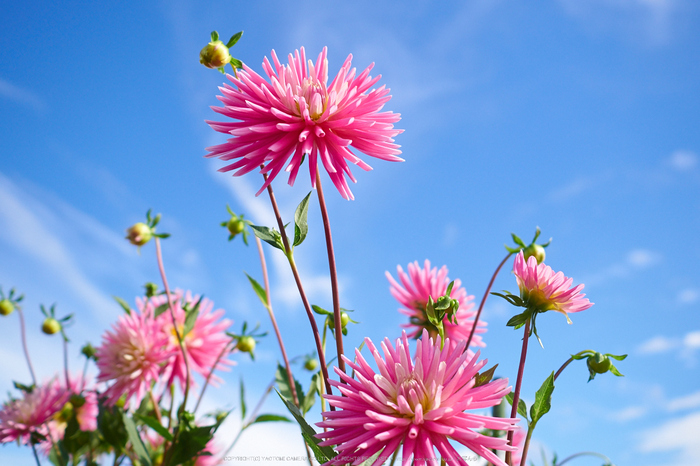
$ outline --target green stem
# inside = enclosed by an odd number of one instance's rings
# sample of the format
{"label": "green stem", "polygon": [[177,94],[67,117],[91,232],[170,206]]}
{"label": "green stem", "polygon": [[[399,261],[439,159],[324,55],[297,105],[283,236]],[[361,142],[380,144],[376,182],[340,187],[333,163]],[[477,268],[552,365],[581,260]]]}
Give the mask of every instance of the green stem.
{"label": "green stem", "polygon": [[[521,355],[515,389],[510,418],[516,418],[517,414],[517,409],[519,401],[525,362],[527,353],[528,342],[530,334],[530,320],[527,320],[524,327],[523,345],[522,346]],[[513,466],[511,452],[506,452],[506,462],[509,466]],[[508,445],[513,445],[513,441],[514,431],[510,430],[507,439],[508,441]],[[527,450],[523,450],[523,459],[525,456]],[[520,461],[523,466],[525,461]]]}
{"label": "green stem", "polygon": [[70,387],[70,383],[68,365],[68,342],[67,338],[63,337],[64,367],[64,373],[66,385],[66,387]]}
{"label": "green stem", "polygon": [[401,444],[399,444],[399,445],[392,456],[391,461],[389,466],[394,466],[396,460],[401,446]]}
{"label": "green stem", "polygon": [[36,378],[30,358],[26,341],[26,334],[25,323],[22,310],[19,306],[16,306],[20,322],[21,338],[24,352],[27,363],[34,386],[37,384]]}
{"label": "green stem", "polygon": [[563,460],[555,465],[557,466],[561,466],[573,459],[577,457],[584,456],[594,456],[602,459],[606,461],[610,464],[612,464],[612,461],[606,456],[602,454],[595,452],[581,452],[572,455]]}
{"label": "green stem", "polygon": [[35,444],[32,441],[31,444],[32,449],[37,465],[37,466],[41,466],[41,463],[36,450]]}

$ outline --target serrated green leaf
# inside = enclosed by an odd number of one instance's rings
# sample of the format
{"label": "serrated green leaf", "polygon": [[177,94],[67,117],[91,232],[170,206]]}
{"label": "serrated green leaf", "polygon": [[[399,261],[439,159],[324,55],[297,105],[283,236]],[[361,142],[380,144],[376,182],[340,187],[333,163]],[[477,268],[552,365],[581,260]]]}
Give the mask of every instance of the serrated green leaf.
{"label": "serrated green leaf", "polygon": [[254,279],[246,273],[246,275],[252,286],[255,292],[259,298],[266,308],[268,307],[267,296],[265,289]]}
{"label": "serrated green leaf", "polygon": [[117,296],[113,296],[113,298],[122,308],[129,316],[131,314],[131,310],[130,307],[126,301],[121,298]]}
{"label": "serrated green leaf", "polygon": [[138,414],[135,414],[134,417],[148,426],[158,433],[162,437],[169,442],[173,440],[173,436],[155,417]]}
{"label": "serrated green leaf", "polygon": [[268,422],[293,422],[288,418],[282,415],[270,414],[264,414],[256,417],[256,418],[251,424],[257,423]]}
{"label": "serrated green leaf", "polygon": [[312,191],[301,201],[296,210],[294,218],[295,230],[295,235],[293,245],[296,246],[302,244],[308,233],[308,226],[307,221],[309,200],[312,193]]}
{"label": "serrated green leaf", "polygon": [[545,380],[541,386],[537,391],[535,395],[535,400],[530,409],[530,414],[533,424],[537,423],[540,418],[550,410],[552,394],[554,389],[554,371]]}
{"label": "serrated green leaf", "polygon": [[129,441],[131,444],[134,451],[143,465],[148,466],[152,466],[151,458],[146,449],[145,445],[140,436],[136,428],[134,421],[125,413],[123,413],[123,420]]}
{"label": "serrated green leaf", "polygon": [[220,40],[219,39],[219,35],[217,31],[212,31],[211,34],[211,40],[212,42]]}
{"label": "serrated green leaf", "polygon": [[313,436],[316,434],[314,429],[306,422],[301,413],[291,400],[292,399],[287,399],[277,390],[278,394],[299,425],[302,431],[302,434],[307,443],[315,454],[317,461],[323,463],[328,461],[336,456],[335,450],[327,446],[321,447],[317,444],[321,441]]}
{"label": "serrated green leaf", "polygon": [[[529,422],[529,418],[527,412],[527,406],[525,402],[520,397],[519,399],[517,412]],[[505,397],[508,402],[512,407],[514,396],[515,395],[511,392]]]}
{"label": "serrated green leaf", "polygon": [[241,37],[243,33],[243,31],[240,31],[232,36],[229,40],[227,44],[226,43],[227,48],[231,48],[232,47],[236,44]]}
{"label": "serrated green leaf", "polygon": [[244,420],[245,418],[247,409],[245,399],[245,391],[243,379],[241,377],[240,382],[240,397],[241,415],[241,419]]}
{"label": "serrated green leaf", "polygon": [[258,238],[266,242],[274,247],[284,251],[284,247],[281,241],[281,237],[280,233],[273,229],[266,227],[251,225],[253,232]]}

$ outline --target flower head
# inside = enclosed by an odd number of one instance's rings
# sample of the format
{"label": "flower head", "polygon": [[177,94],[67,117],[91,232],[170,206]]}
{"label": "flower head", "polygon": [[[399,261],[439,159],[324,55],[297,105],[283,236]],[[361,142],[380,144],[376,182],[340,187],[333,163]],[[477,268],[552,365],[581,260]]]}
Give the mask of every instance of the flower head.
{"label": "flower head", "polygon": [[43,385],[36,387],[30,392],[24,392],[22,398],[7,402],[0,411],[0,443],[17,440],[25,444],[29,443],[31,436],[35,433],[45,437],[49,434],[48,424],[56,413],[60,411],[70,396],[70,392],[64,388],[58,379],[53,379]]}
{"label": "flower head", "polygon": [[141,401],[153,382],[157,381],[162,367],[170,358],[173,351],[167,347],[168,339],[150,312],[141,313],[133,311],[129,314],[120,316],[117,322],[107,331],[103,334],[101,346],[96,349],[97,363],[99,369],[98,382],[113,382],[111,386],[106,390],[107,404],[115,404],[120,397],[125,396],[127,403],[132,396],[137,404]]}
{"label": "flower head", "polygon": [[[229,319],[218,320],[225,314],[223,309],[213,310],[214,306],[213,302],[208,299],[197,296],[193,296],[191,292],[184,293],[180,290],[175,290],[171,295],[173,310],[180,334],[182,337],[186,318],[185,308],[192,309],[199,301],[199,310],[193,328],[183,337],[183,343],[187,353],[190,370],[203,376],[207,377],[215,364],[217,369],[223,369],[232,364],[222,353],[231,340],[225,333],[232,323]],[[166,311],[159,315],[156,319],[158,327],[162,330],[166,340],[166,351],[170,356],[163,368],[163,374],[169,386],[175,379],[179,380],[184,391],[186,383],[186,366],[179,344],[170,312]],[[137,299],[137,306],[143,314],[151,315],[160,306],[167,303],[166,295],[158,295],[148,299]],[[212,380],[220,380],[216,376],[212,376]]]}
{"label": "flower head", "polygon": [[315,187],[318,158],[344,199],[354,199],[345,176],[356,182],[348,166],[347,160],[367,171],[372,168],[350,151],[350,146],[367,155],[389,161],[403,161],[397,155],[401,153],[393,138],[402,132],[392,126],[400,120],[400,114],[379,111],[391,97],[384,86],[369,90],[381,77],[372,78],[369,74],[373,64],[358,75],[351,65],[352,54],[348,56],[336,78],[328,85],[327,48],[323,49],[314,65],[310,59],[307,63],[304,47],[289,56],[289,65],[282,65],[272,50],[272,65],[265,57],[263,67],[269,81],[245,65],[237,77],[227,76],[236,87],[225,84],[219,99],[225,107],[211,107],[217,112],[236,121],[224,122],[207,121],[214,130],[234,136],[228,142],[208,148],[208,157],[218,157],[223,160],[237,160],[219,171],[235,171],[234,176],[245,174],[263,165],[261,172],[269,175],[258,194],[266,188],[286,164],[286,171],[290,173],[288,183],[293,185],[305,156],[309,159],[311,184]]}
{"label": "flower head", "polygon": [[[386,276],[390,283],[390,291],[403,307],[398,311],[410,317],[410,323],[401,325],[408,330],[408,337],[418,338],[424,328],[428,329],[433,337],[438,333],[428,320],[426,313],[426,307],[430,296],[435,301],[445,294],[450,281],[447,276],[448,270],[446,266],[439,268],[435,267],[431,269],[430,262],[426,260],[422,269],[417,262],[408,264],[408,274],[401,267],[397,266],[398,283],[387,271]],[[476,314],[472,300],[473,296],[467,294],[466,290],[461,285],[461,281],[457,279],[450,294],[451,298],[456,299],[459,303],[459,308],[455,315],[457,324],[452,323],[448,319],[444,319],[445,335],[455,344],[462,340],[467,340],[473,327]],[[486,332],[486,323],[480,319],[469,346],[486,347],[480,335]]]}
{"label": "flower head", "polygon": [[539,312],[543,312],[551,310],[564,314],[570,324],[568,313],[580,312],[589,308],[593,305],[580,291],[584,288],[583,283],[571,289],[573,279],[567,277],[561,272],[555,272],[548,266],[543,263],[539,264],[534,256],[529,257],[526,261],[521,250],[515,258],[513,270],[520,290],[521,298],[525,306]]}
{"label": "flower head", "polygon": [[475,387],[475,375],[487,363],[464,351],[464,341],[457,344],[455,351],[447,341],[442,349],[439,338],[434,341],[424,329],[422,339],[418,341],[414,359],[410,357],[408,339],[406,333],[393,346],[387,338],[382,344],[383,358],[368,337],[365,342],[377,365],[378,373],[371,368],[357,349],[355,363],[343,355],[344,360],[354,371],[356,379],[336,369],[343,382],[331,381],[343,396],[324,395],[337,410],[323,413],[326,420],[316,425],[330,429],[316,436],[325,439],[320,446],[335,445],[338,455],[325,464],[358,464],[384,449],[375,464],[382,464],[403,442],[403,465],[408,465],[412,454],[416,465],[436,464],[435,448],[451,464],[467,465],[449,441],[459,442],[497,466],[506,466],[490,449],[514,451],[504,438],[487,437],[477,432],[480,428],[514,431],[517,418],[500,418],[463,412],[469,409],[483,409],[499,404],[504,396],[510,392],[507,379],[500,379]]}

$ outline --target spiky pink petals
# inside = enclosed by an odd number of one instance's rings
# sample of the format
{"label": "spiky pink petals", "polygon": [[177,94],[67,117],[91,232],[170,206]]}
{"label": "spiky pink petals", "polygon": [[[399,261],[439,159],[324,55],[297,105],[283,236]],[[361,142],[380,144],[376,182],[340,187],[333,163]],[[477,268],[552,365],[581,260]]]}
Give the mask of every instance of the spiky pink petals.
{"label": "spiky pink petals", "polygon": [[367,171],[372,168],[350,151],[351,147],[367,155],[389,161],[402,161],[393,138],[404,130],[394,129],[393,124],[400,120],[400,115],[389,112],[380,112],[384,104],[390,100],[389,90],[383,86],[369,90],[382,76],[373,78],[369,75],[373,64],[358,75],[351,65],[352,54],[348,56],[336,77],[328,86],[328,65],[326,47],[319,55],[315,64],[306,58],[304,47],[288,56],[289,65],[282,65],[273,50],[271,64],[266,57],[262,63],[267,80],[245,65],[237,77],[227,76],[236,87],[225,84],[218,99],[225,105],[211,109],[233,120],[224,122],[206,121],[214,130],[234,136],[225,143],[207,148],[210,157],[236,161],[218,170],[223,172],[235,170],[234,176],[239,176],[264,166],[260,172],[269,174],[268,179],[257,194],[261,193],[286,165],[285,171],[290,173],[288,183],[293,185],[303,161],[307,156],[310,171],[311,185],[315,186],[318,158],[336,187],[344,199],[353,199],[346,177],[355,182],[348,165],[348,161]]}
{"label": "spiky pink petals", "polygon": [[331,381],[343,396],[328,395],[324,396],[336,410],[323,413],[326,420],[316,425],[329,430],[315,435],[324,440],[320,446],[334,446],[339,455],[325,464],[359,464],[378,452],[383,451],[373,465],[384,463],[403,442],[403,466],[410,465],[412,456],[416,465],[437,464],[436,450],[449,464],[468,465],[449,442],[454,440],[496,465],[506,466],[491,450],[515,451],[515,447],[507,446],[507,439],[484,436],[478,432],[483,428],[508,431],[516,429],[517,419],[492,417],[464,412],[468,410],[488,408],[498,404],[510,391],[507,379],[498,379],[474,388],[476,374],[485,366],[486,360],[478,361],[478,355],[472,356],[464,351],[464,340],[452,348],[447,339],[442,350],[439,339],[433,340],[424,329],[418,342],[414,358],[410,357],[408,339],[406,333],[392,345],[387,338],[381,345],[383,357],[368,337],[365,342],[378,368],[378,373],[371,368],[360,352],[356,349],[356,363],[344,356],[346,362],[354,371],[355,379],[336,369],[343,382]]}
{"label": "spiky pink petals", "polygon": [[167,350],[168,338],[150,312],[144,313],[133,311],[129,314],[121,315],[116,323],[112,325],[112,329],[107,331],[103,335],[101,346],[96,349],[97,365],[99,369],[98,382],[112,383],[104,393],[107,398],[107,404],[112,405],[118,401],[120,397],[125,396],[126,401],[133,399],[136,404],[140,403],[144,396],[157,380],[162,367],[172,357],[171,350]]}
{"label": "spiky pink petals", "polygon": [[[435,301],[445,293],[450,282],[447,266],[442,266],[438,271],[437,267],[431,268],[430,262],[426,260],[423,268],[416,262],[408,264],[408,274],[401,267],[397,266],[398,283],[387,271],[386,276],[390,283],[390,291],[403,307],[398,311],[410,318],[409,323],[400,325],[407,329],[409,338],[418,338],[424,328],[428,329],[432,337],[437,334],[437,330],[429,323],[426,313],[426,308],[429,296]],[[461,285],[461,281],[457,278],[449,296],[457,300],[460,305],[456,315],[457,324],[453,324],[447,318],[444,320],[445,336],[451,340],[453,345],[462,340],[467,340],[473,327],[476,314],[474,307],[472,295],[468,295],[466,291]],[[486,332],[486,322],[479,320],[469,347],[482,347],[486,346],[480,335]]]}
{"label": "spiky pink petals", "polygon": [[[171,295],[173,310],[180,334],[184,333],[186,317],[186,309],[193,310],[199,301],[198,313],[192,329],[184,336],[183,343],[187,354],[190,371],[206,378],[216,364],[216,369],[225,369],[234,363],[221,354],[231,340],[225,333],[232,323],[228,318],[220,320],[226,311],[222,309],[213,310],[214,304],[210,299],[194,296],[188,291],[175,290]],[[186,383],[186,366],[178,341],[170,312],[166,310],[155,319],[167,338],[166,351],[171,355],[163,368],[163,376],[168,386],[178,379],[184,391]],[[165,295],[158,295],[151,298],[137,299],[137,307],[145,314],[152,315],[158,307],[167,304],[167,299]],[[212,381],[220,381],[219,377],[213,376]]]}
{"label": "spiky pink petals", "polygon": [[34,388],[31,393],[23,392],[23,398],[11,400],[4,405],[0,411],[0,444],[16,440],[25,444],[29,443],[32,434],[38,434],[45,437],[49,435],[49,423],[55,414],[59,412],[71,395],[56,378],[43,385]]}
{"label": "spiky pink petals", "polygon": [[552,310],[564,314],[570,324],[571,322],[567,314],[583,311],[594,305],[580,292],[584,287],[583,283],[572,288],[573,279],[567,277],[561,272],[555,272],[548,266],[543,263],[539,264],[534,256],[529,257],[526,262],[521,250],[514,260],[514,272],[520,291],[521,297],[527,306],[542,312]]}

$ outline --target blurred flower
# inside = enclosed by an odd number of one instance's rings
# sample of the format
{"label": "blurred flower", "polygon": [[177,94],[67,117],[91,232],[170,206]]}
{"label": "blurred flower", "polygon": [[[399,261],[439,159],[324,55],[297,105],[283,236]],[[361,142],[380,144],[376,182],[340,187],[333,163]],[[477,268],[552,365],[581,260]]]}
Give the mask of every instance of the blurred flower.
{"label": "blurred flower", "polygon": [[526,262],[522,250],[515,258],[513,270],[520,290],[520,296],[526,308],[542,312],[552,310],[564,314],[570,324],[568,313],[580,312],[589,308],[593,305],[580,291],[584,288],[583,283],[571,289],[573,280],[567,277],[561,272],[554,273],[552,269],[543,263],[539,264],[534,256],[529,257]]}
{"label": "blurred flower", "polygon": [[513,441],[513,445],[518,449],[512,452],[512,456],[513,466],[520,466],[522,457],[522,451],[527,434],[526,430],[521,428],[514,431]]}
{"label": "blurred flower", "polygon": [[345,361],[354,371],[356,379],[336,369],[343,382],[331,381],[343,396],[324,395],[336,410],[322,413],[327,420],[316,425],[330,430],[316,435],[324,440],[320,446],[334,445],[339,454],[326,464],[356,464],[382,450],[381,458],[388,459],[403,442],[403,464],[407,464],[412,454],[417,464],[436,464],[435,448],[448,463],[467,464],[449,441],[454,440],[496,465],[506,466],[491,449],[514,451],[505,438],[488,437],[479,433],[478,429],[514,430],[517,419],[494,417],[463,412],[468,409],[483,409],[499,404],[504,396],[510,392],[507,379],[498,379],[475,387],[477,372],[486,365],[486,360],[478,362],[478,355],[473,357],[464,351],[465,342],[458,343],[453,351],[447,341],[441,351],[439,339],[434,341],[423,329],[422,339],[418,341],[414,359],[410,358],[408,339],[406,333],[393,346],[387,338],[381,345],[384,353],[383,358],[370,339],[366,337],[365,342],[377,365],[378,373],[371,368],[357,349],[355,362],[344,356]]}
{"label": "blurred flower", "polygon": [[[417,338],[421,333],[422,329],[427,328],[433,338],[437,335],[437,330],[428,320],[426,313],[428,298],[432,297],[434,301],[445,294],[450,281],[447,276],[448,270],[445,265],[439,269],[430,267],[430,262],[426,260],[422,269],[417,262],[408,264],[408,274],[401,267],[397,266],[398,283],[387,271],[386,276],[390,283],[390,291],[403,307],[398,311],[410,317],[410,323],[400,325],[407,329],[409,338]],[[466,290],[461,285],[461,281],[457,279],[450,294],[451,298],[456,299],[460,304],[459,309],[455,314],[457,324],[452,323],[448,319],[444,319],[445,334],[455,346],[459,341],[467,340],[473,327],[476,314],[472,300],[473,296],[467,294]],[[469,346],[486,347],[480,335],[486,332],[486,323],[480,319],[471,342]]]}
{"label": "blurred flower", "polygon": [[223,160],[239,160],[220,169],[224,172],[234,170],[234,176],[243,175],[264,165],[261,171],[270,175],[257,194],[261,193],[283,168],[290,173],[288,184],[293,185],[304,157],[308,156],[311,183],[315,188],[318,158],[343,198],[354,199],[345,176],[356,182],[348,166],[347,160],[367,171],[372,168],[350,151],[350,146],[367,155],[389,161],[403,161],[397,155],[401,153],[393,138],[404,130],[394,129],[393,124],[400,120],[400,114],[379,111],[391,97],[385,87],[369,90],[381,77],[372,78],[369,74],[372,64],[358,76],[351,64],[352,55],[348,56],[337,76],[327,85],[328,75],[327,48],[322,49],[315,64],[306,60],[304,47],[289,56],[289,65],[281,65],[273,49],[272,54],[273,65],[264,58],[263,67],[270,82],[245,65],[237,77],[227,76],[237,87],[224,84],[219,99],[225,107],[211,107],[214,111],[238,121],[226,122],[207,121],[214,130],[234,136],[228,142],[207,148],[209,157],[218,157]]}
{"label": "blurred flower", "polygon": [[[206,377],[216,363],[216,369],[224,369],[233,362],[225,358],[226,353],[217,363],[217,359],[231,340],[225,333],[233,322],[227,319],[219,320],[225,312],[222,308],[213,311],[214,303],[206,298],[202,298],[199,304],[198,313],[192,329],[184,336],[183,341],[187,356],[190,370]],[[167,385],[172,384],[175,379],[179,380],[184,391],[186,382],[186,368],[175,330],[170,312],[167,310],[157,317],[158,327],[163,331],[167,341],[167,351],[170,356],[163,369],[163,374]],[[185,328],[186,312],[183,306],[192,311],[201,297],[192,295],[190,291],[175,290],[171,294],[174,315],[178,325],[178,330],[182,336]],[[165,293],[145,300],[137,297],[137,306],[143,314],[152,315],[158,307],[167,304],[167,299]],[[213,375],[211,381],[222,381],[217,376]]]}
{"label": "blurred flower", "polygon": [[121,315],[116,323],[112,325],[112,329],[107,331],[103,334],[101,346],[96,349],[97,365],[99,369],[98,382],[114,382],[104,393],[107,397],[107,404],[113,405],[124,395],[127,402],[133,397],[136,404],[140,403],[146,393],[157,380],[162,367],[172,356],[172,351],[168,346],[168,338],[161,328],[161,323],[155,321],[150,312],[141,313],[132,310],[131,314]]}
{"label": "blurred flower", "polygon": [[24,391],[21,399],[11,400],[4,404],[0,412],[0,444],[16,440],[25,444],[29,443],[31,435],[35,433],[45,437],[49,435],[48,423],[63,407],[71,395],[62,385],[56,377],[43,385],[34,388],[31,393]]}

